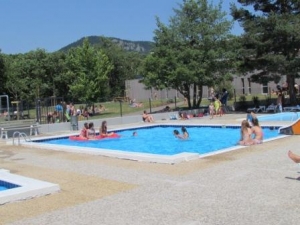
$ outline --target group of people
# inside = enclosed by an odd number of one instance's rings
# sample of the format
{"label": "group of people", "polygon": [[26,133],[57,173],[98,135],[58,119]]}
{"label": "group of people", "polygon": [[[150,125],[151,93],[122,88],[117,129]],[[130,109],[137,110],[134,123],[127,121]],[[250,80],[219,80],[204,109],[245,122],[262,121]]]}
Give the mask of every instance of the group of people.
{"label": "group of people", "polygon": [[229,95],[228,91],[224,88],[222,90],[222,95],[220,96],[219,94],[215,94],[213,88],[211,88],[210,92],[210,96],[211,102],[209,106],[209,111],[210,119],[213,119],[214,115],[219,116],[221,117],[224,113],[225,108],[226,108],[228,96]]}
{"label": "group of people", "polygon": [[252,111],[250,115],[248,113],[247,118],[247,119],[242,121],[241,126],[241,136],[239,142],[240,145],[247,145],[262,144],[263,142],[263,131],[259,124],[258,118],[256,116]]}
{"label": "group of people", "polygon": [[[84,123],[84,126],[81,131],[79,137],[81,137],[83,139],[91,140],[96,139],[96,132],[94,127],[94,123],[93,122],[87,123],[88,122]],[[99,129],[99,135],[102,137],[108,137],[114,135],[114,132],[108,132],[107,125],[107,121],[103,121]]]}
{"label": "group of people", "polygon": [[74,104],[72,103],[67,104],[66,102],[61,102],[56,105],[55,106],[53,111],[50,111],[45,115],[47,120],[47,123],[56,123],[65,121],[68,122],[70,121],[70,117],[72,116],[76,116],[77,114]]}
{"label": "group of people", "polygon": [[187,139],[189,138],[189,134],[186,128],[185,127],[181,127],[181,130],[182,134],[180,134],[178,130],[175,129],[173,132],[174,136],[179,139]]}
{"label": "group of people", "polygon": [[104,105],[93,105],[89,107],[85,107],[81,106],[80,107],[76,109],[73,103],[66,104],[65,102],[61,102],[54,107],[55,110],[52,113],[51,111],[47,113],[46,118],[47,116],[47,122],[50,123],[55,123],[64,121],[69,122],[72,115],[73,116],[77,116],[87,118],[101,113],[107,110]]}
{"label": "group of people", "polygon": [[210,119],[213,119],[214,115],[222,117],[221,116],[224,114],[222,105],[221,101],[217,98],[216,98],[212,100],[209,106],[209,111]]}
{"label": "group of people", "polygon": [[[240,145],[252,145],[259,144],[263,143],[263,133],[262,129],[259,124],[258,120],[256,116],[252,111],[251,113],[247,115],[247,119],[242,121],[241,130],[241,138],[239,142]],[[290,150],[288,152],[288,157],[294,162],[298,164],[300,164],[300,155],[296,154]],[[253,139],[252,135],[254,135]]]}
{"label": "group of people", "polygon": [[98,107],[97,105],[95,106],[93,105],[89,107],[86,107],[80,106],[80,108],[76,110],[76,114],[77,116],[81,116],[87,118],[91,116],[97,115],[105,111],[106,111],[106,110],[105,106],[104,106],[100,104]]}

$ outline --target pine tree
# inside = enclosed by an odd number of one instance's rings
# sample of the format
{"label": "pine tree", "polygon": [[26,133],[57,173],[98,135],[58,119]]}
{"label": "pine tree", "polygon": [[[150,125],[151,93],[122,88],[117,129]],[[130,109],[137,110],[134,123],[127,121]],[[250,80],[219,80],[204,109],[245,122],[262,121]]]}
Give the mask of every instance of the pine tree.
{"label": "pine tree", "polygon": [[252,77],[253,81],[264,84],[270,81],[274,81],[278,83],[283,75],[287,75],[287,81],[289,89],[290,101],[291,104],[296,104],[296,98],[294,88],[295,82],[295,78],[299,77],[300,65],[299,51],[300,47],[300,0],[237,0],[243,6],[239,8],[235,5],[231,5],[231,13],[235,20],[239,22],[244,29],[244,33],[241,38],[243,49],[241,52],[242,61],[241,68],[242,70],[255,73]]}

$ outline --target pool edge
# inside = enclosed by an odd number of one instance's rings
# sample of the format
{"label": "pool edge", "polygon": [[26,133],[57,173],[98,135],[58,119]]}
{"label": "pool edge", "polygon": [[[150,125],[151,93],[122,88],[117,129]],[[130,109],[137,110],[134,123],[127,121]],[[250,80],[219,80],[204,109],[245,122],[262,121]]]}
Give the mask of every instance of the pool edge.
{"label": "pool edge", "polygon": [[14,188],[3,191],[0,192],[0,205],[1,205],[13,202],[20,201],[33,198],[51,194],[55,193],[60,191],[60,188],[58,184],[56,184],[35,179],[31,178],[10,173],[9,171],[4,169],[0,169],[0,179],[4,181],[18,185],[22,186],[20,187]]}

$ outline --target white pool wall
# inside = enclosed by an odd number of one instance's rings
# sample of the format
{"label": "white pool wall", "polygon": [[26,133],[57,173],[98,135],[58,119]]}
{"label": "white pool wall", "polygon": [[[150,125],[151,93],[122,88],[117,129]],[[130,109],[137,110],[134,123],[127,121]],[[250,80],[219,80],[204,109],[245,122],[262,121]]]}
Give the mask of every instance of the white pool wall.
{"label": "white pool wall", "polygon": [[46,195],[52,194],[60,191],[60,188],[58,184],[55,184],[39,180],[18,175],[10,173],[8,170],[0,169],[0,180],[10,183],[15,184],[21,186],[19,187],[13,188],[1,191],[0,192],[0,205],[12,202],[24,200]]}

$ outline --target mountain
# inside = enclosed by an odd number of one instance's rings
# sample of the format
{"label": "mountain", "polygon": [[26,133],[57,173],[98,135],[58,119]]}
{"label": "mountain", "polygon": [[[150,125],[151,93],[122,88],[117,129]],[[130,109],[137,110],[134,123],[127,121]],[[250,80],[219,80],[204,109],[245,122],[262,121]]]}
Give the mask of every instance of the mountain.
{"label": "mountain", "polygon": [[[115,43],[120,46],[124,49],[128,51],[133,51],[138,52],[144,54],[149,54],[154,44],[153,42],[147,41],[134,41],[124,40],[117,38],[111,37],[107,37],[110,39]],[[89,38],[88,39],[91,45],[96,45],[100,44],[100,36],[90,36],[79,39],[79,40],[68,45],[60,49],[59,51],[68,51],[70,48],[80,46],[82,45],[85,38]]]}

